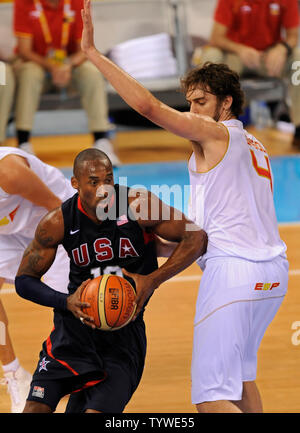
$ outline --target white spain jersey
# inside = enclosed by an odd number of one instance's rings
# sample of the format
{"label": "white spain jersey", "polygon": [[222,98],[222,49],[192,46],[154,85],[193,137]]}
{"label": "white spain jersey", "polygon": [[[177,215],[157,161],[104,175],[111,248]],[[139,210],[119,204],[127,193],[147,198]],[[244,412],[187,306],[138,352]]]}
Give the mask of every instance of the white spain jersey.
{"label": "white spain jersey", "polygon": [[214,167],[207,172],[197,172],[194,152],[189,161],[189,170],[191,190],[189,206],[189,217],[208,233],[208,246],[207,253],[197,261],[203,270],[208,258],[225,256],[238,257],[253,261],[269,261],[280,255],[285,257],[286,245],[280,238],[273,200],[273,177],[267,152],[261,143],[244,129],[240,121],[232,119],[232,120],[221,122],[227,127],[229,135],[227,151],[222,160]]}
{"label": "white spain jersey", "polygon": [[[17,195],[8,194],[0,188],[0,235],[7,234],[20,233],[24,236],[29,237],[33,237],[38,223],[47,212],[45,208],[36,206],[31,202]],[[0,147],[0,161],[6,156],[12,154],[19,155],[26,159],[30,167],[37,175],[48,187],[49,189],[63,201],[72,196],[76,192],[72,187],[69,180],[65,178],[61,171],[56,168],[44,163],[34,156],[17,148],[11,147]]]}

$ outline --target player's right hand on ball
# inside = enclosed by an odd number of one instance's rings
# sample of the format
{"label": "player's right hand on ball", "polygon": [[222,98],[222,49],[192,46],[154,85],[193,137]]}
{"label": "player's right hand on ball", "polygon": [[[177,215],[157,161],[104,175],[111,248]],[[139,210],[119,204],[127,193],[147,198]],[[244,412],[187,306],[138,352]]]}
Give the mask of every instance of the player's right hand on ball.
{"label": "player's right hand on ball", "polygon": [[84,313],[82,309],[90,306],[90,304],[86,302],[83,302],[79,299],[81,299],[81,294],[83,290],[86,286],[90,280],[90,278],[82,283],[74,293],[67,297],[67,309],[73,313],[75,317],[82,321],[82,323],[83,323],[90,326],[94,329],[95,329],[94,320],[93,318]]}
{"label": "player's right hand on ball", "polygon": [[143,306],[147,300],[152,294],[157,287],[152,278],[150,274],[148,275],[144,275],[133,273],[128,272],[126,269],[122,269],[123,274],[129,277],[134,280],[136,288],[136,297],[135,301],[136,305],[136,310],[134,315],[132,319],[134,321],[137,317],[141,310],[142,310]]}

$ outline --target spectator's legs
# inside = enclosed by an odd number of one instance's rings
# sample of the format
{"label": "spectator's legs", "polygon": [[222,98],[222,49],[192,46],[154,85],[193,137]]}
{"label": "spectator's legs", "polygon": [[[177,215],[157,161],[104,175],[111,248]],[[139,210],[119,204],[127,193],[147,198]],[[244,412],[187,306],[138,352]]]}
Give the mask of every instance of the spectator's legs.
{"label": "spectator's legs", "polygon": [[16,68],[17,86],[18,84],[16,99],[16,106],[15,110],[16,122],[16,126],[19,146],[25,150],[30,151],[30,144],[28,143],[33,125],[34,117],[39,105],[40,97],[44,87],[46,78],[46,74],[43,68],[34,62],[24,62]]}
{"label": "spectator's legs", "polygon": [[105,132],[111,130],[112,126],[108,120],[108,105],[103,76],[91,62],[86,61],[73,70],[73,81],[80,94],[83,107],[87,114],[88,120],[88,127],[91,132],[101,131]]}
{"label": "spectator's legs", "polygon": [[90,131],[94,136],[95,146],[107,153],[112,162],[113,165],[119,165],[120,162],[114,152],[111,144],[107,138],[107,132],[113,129],[113,128],[108,119],[108,108],[107,97],[105,87],[105,83],[103,77],[96,67],[90,61],[86,61],[74,69],[73,74],[73,79],[74,85],[79,92],[81,97],[82,106],[86,112],[88,120],[88,127]]}
{"label": "spectator's legs", "polygon": [[208,61],[215,63],[223,63],[227,64],[230,68],[240,74],[244,71],[244,67],[238,55],[233,53],[225,52],[218,48],[214,47],[208,45],[202,49],[200,59],[200,63],[203,64]]}
{"label": "spectator's legs", "polygon": [[226,53],[224,61],[229,67],[231,69],[240,75],[244,72],[245,68],[240,58],[237,54],[231,53]]}
{"label": "spectator's legs", "polygon": [[224,53],[221,49],[207,45],[208,46],[203,47],[201,53],[199,60],[201,64],[205,63],[206,62],[223,63],[224,61]]}
{"label": "spectator's legs", "polygon": [[14,92],[15,88],[15,80],[13,72],[11,66],[8,64],[6,64],[6,85],[0,85],[0,145],[2,145],[6,137],[6,129],[13,103]]}

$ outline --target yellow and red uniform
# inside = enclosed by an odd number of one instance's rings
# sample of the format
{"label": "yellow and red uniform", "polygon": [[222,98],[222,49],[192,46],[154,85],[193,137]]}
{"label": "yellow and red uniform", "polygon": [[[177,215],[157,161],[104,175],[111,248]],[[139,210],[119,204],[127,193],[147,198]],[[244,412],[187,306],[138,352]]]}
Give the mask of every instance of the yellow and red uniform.
{"label": "yellow and red uniform", "polygon": [[83,8],[83,0],[60,0],[57,7],[53,6],[45,0],[15,0],[14,15],[14,32],[17,37],[27,37],[32,38],[34,52],[42,56],[47,56],[50,50],[65,50],[67,55],[71,54],[78,51],[78,43],[81,39],[82,29],[81,9]]}
{"label": "yellow and red uniform", "polygon": [[263,51],[273,45],[281,41],[281,28],[287,29],[297,27],[299,24],[298,0],[219,0],[216,8],[214,17],[215,21],[229,28],[226,36],[233,41],[245,45],[252,47],[258,50]]}

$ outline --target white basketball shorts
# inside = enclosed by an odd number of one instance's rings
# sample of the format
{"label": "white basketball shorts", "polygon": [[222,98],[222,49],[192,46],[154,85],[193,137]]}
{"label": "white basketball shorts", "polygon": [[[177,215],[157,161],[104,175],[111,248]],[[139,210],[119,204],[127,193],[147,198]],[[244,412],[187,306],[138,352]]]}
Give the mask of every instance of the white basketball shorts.
{"label": "white basketball shorts", "polygon": [[[19,234],[12,234],[8,235],[0,235],[0,278],[4,278],[7,283],[14,284],[14,280],[25,250],[31,241],[32,239],[23,236]],[[69,258],[64,248],[60,245],[58,248],[55,260],[49,270],[43,277],[43,281],[53,289],[63,293],[68,293],[67,287],[69,282],[69,269],[70,263]]]}
{"label": "white basketball shorts", "polygon": [[262,339],[268,326],[272,321],[280,306],[286,293],[288,282],[288,263],[286,259],[279,257],[270,262],[252,262],[240,259],[223,257],[208,260],[201,280],[195,313],[193,350],[191,371],[192,379],[192,404],[198,404],[206,401],[229,400],[242,400],[243,381],[252,381],[256,379],[257,361],[257,353]]}

